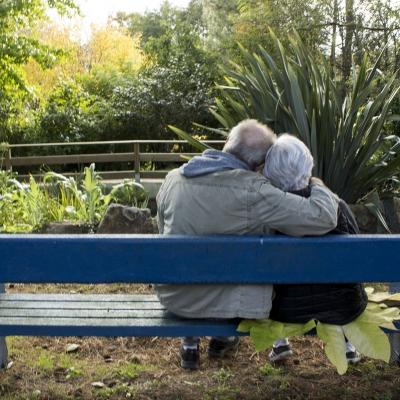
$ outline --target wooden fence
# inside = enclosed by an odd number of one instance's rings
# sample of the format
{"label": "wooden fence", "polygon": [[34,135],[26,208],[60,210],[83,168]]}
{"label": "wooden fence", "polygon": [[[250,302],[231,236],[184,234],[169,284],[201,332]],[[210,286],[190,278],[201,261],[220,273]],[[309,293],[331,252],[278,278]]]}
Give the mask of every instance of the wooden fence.
{"label": "wooden fence", "polygon": [[[118,180],[128,178],[134,178],[138,183],[142,178],[157,179],[164,178],[169,169],[142,170],[143,162],[150,162],[154,165],[161,162],[164,166],[169,163],[180,163],[185,162],[186,158],[200,153],[188,152],[178,152],[172,151],[172,146],[181,145],[189,146],[186,141],[178,140],[126,140],[124,141],[108,141],[86,142],[59,143],[17,144],[5,145],[0,154],[0,163],[5,169],[17,171],[21,168],[26,167],[75,165],[79,167],[90,165],[92,163],[109,163],[126,162],[133,167],[128,170],[116,170],[98,171],[103,179],[114,179]],[[85,154],[62,154],[62,150],[72,146],[83,148],[91,146],[106,146],[110,148],[108,152]],[[14,155],[16,151],[20,152],[25,149],[31,153],[36,154],[39,149],[47,149],[52,148],[52,152],[59,148],[61,154],[51,155],[18,155]],[[141,152],[144,147],[148,148],[150,144],[153,147],[169,147],[169,151],[159,152]],[[225,141],[214,140],[203,141],[203,142],[220,149]],[[112,152],[115,146],[127,148],[125,152]],[[29,175],[25,174],[19,174],[19,177],[22,181],[28,179]],[[68,176],[73,176],[78,174],[78,172],[62,173]],[[37,173],[31,174],[36,178],[40,178],[43,174]]]}

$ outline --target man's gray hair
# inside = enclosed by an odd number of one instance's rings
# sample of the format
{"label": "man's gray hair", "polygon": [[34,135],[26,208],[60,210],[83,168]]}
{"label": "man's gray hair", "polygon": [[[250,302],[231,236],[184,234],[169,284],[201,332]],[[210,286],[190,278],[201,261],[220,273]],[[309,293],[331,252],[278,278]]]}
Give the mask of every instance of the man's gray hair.
{"label": "man's gray hair", "polygon": [[255,169],[264,163],[266,153],[276,140],[276,135],[270,128],[253,119],[248,119],[241,122],[230,131],[227,141],[222,151],[232,154],[236,157],[244,162],[253,170]]}
{"label": "man's gray hair", "polygon": [[275,186],[284,191],[291,191],[304,189],[309,185],[309,181],[312,174],[313,164],[313,158],[310,151],[304,143],[292,135],[287,134],[283,134],[278,137],[275,143],[270,149],[266,155],[263,173],[271,182]]}

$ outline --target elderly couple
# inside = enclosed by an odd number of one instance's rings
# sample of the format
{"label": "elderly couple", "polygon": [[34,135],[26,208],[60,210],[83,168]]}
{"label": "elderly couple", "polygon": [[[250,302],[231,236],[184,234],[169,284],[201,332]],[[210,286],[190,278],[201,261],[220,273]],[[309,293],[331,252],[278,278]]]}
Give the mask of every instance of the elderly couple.
{"label": "elderly couple", "polygon": [[[312,177],[313,159],[309,150],[301,141],[290,135],[284,134],[278,137],[266,126],[254,120],[244,120],[232,129],[222,151],[208,150],[168,174],[157,196],[159,233],[200,235],[213,234],[283,234],[295,236],[322,235],[330,232],[339,233],[358,233],[357,224],[348,207],[318,179]],[[363,312],[367,303],[365,292],[360,284],[343,284],[339,285],[274,285],[220,285],[156,285],[156,291],[161,303],[174,314],[189,318],[243,318],[254,319],[269,318],[284,322],[304,323],[314,318],[322,322],[341,325],[349,323]],[[182,340],[180,351],[182,368],[197,369],[199,365],[199,337],[187,337]],[[208,345],[207,352],[210,357],[220,357],[237,346],[238,337],[212,337]],[[284,338],[276,342],[270,354],[271,361],[281,360],[293,354],[289,342]],[[350,362],[358,361],[359,355],[352,345],[347,343],[347,356]]]}

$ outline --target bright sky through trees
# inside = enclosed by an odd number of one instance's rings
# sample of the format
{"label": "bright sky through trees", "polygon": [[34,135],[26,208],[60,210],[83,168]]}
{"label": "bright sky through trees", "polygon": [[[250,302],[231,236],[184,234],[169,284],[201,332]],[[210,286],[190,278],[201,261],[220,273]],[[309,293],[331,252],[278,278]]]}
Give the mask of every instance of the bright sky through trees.
{"label": "bright sky through trees", "polygon": [[[81,0],[77,0],[76,2],[80,8],[82,17],[70,19],[64,18],[60,19],[52,10],[49,15],[58,23],[65,25],[75,26],[75,30],[78,29],[80,38],[84,43],[89,39],[91,32],[91,27],[94,25],[98,26],[106,24],[109,17],[116,14],[118,12],[124,12],[128,13],[137,12],[141,13],[158,9],[165,0]],[[186,7],[190,0],[169,0],[169,3],[174,6],[181,7]]]}
{"label": "bright sky through trees", "polygon": [[[80,7],[85,18],[90,23],[102,24],[106,22],[109,15],[114,14],[119,11],[128,12],[138,12],[143,13],[147,10],[151,10],[158,9],[164,0],[86,0],[78,0],[77,2]],[[169,4],[180,7],[188,6],[189,0],[169,0]]]}

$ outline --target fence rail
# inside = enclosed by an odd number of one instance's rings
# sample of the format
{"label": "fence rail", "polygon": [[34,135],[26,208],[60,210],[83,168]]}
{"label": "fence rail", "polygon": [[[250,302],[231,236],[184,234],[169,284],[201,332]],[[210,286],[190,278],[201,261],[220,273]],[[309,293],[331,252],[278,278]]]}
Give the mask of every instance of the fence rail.
{"label": "fence rail", "polygon": [[[199,154],[195,152],[172,152],[172,146],[177,145],[189,145],[186,141],[180,140],[125,140],[123,141],[106,141],[84,142],[58,143],[14,144],[4,146],[2,150],[0,148],[0,166],[5,169],[10,170],[17,170],[24,167],[76,165],[81,167],[93,163],[119,163],[123,162],[132,163],[132,169],[124,170],[116,170],[98,171],[103,179],[117,179],[134,178],[138,183],[142,179],[150,178],[157,179],[164,178],[169,169],[161,170],[142,170],[142,162],[161,163],[175,163],[184,162],[187,158]],[[110,151],[106,152],[85,154],[62,154],[62,148],[69,148],[74,146],[78,146],[82,148],[93,146],[106,146],[110,147]],[[41,149],[48,148],[60,148],[60,154],[54,155],[22,155],[13,156],[13,151],[27,151],[36,153]],[[143,147],[151,145],[154,147],[170,147],[169,151],[159,152],[142,152]],[[225,141],[217,140],[207,140],[202,142],[220,149]],[[117,146],[127,148],[127,152],[114,152],[112,147]],[[28,179],[29,175],[20,173],[19,178],[23,180]],[[65,176],[75,176],[79,172],[66,172]],[[43,174],[33,173],[32,176],[40,178]]]}

